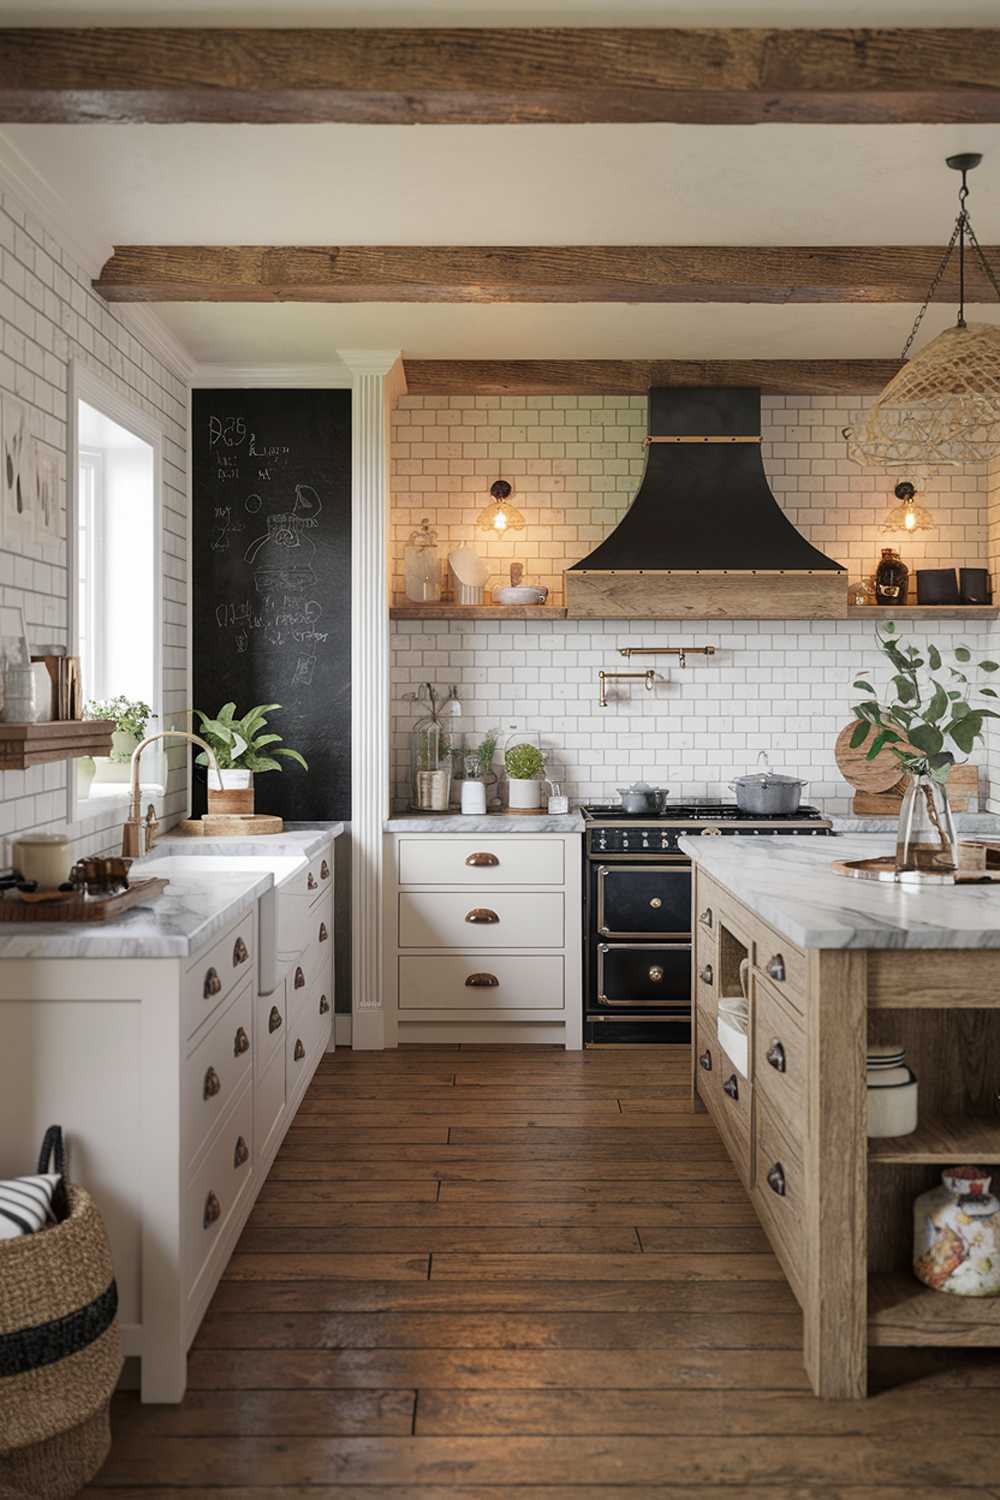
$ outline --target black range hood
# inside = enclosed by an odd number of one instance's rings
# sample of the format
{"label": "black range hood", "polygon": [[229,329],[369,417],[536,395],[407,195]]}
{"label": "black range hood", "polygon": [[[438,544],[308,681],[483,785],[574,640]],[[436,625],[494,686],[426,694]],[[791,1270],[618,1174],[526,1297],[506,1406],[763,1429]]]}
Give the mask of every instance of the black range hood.
{"label": "black range hood", "polygon": [[568,613],[596,617],[838,617],[846,614],[846,570],[809,543],[786,517],[769,489],[760,453],[760,392],[753,388],[693,389],[654,388],[650,393],[646,470],[629,510],[606,540],[565,574]]}

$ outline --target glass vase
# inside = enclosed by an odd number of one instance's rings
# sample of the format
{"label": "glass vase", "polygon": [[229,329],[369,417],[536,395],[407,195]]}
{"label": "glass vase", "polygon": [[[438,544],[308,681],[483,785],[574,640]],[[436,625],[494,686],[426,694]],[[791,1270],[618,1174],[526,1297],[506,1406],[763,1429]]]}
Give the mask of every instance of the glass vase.
{"label": "glass vase", "polygon": [[958,841],[945,785],[928,774],[915,773],[908,776],[899,816],[896,852],[896,870],[901,871],[947,875],[958,868]]}

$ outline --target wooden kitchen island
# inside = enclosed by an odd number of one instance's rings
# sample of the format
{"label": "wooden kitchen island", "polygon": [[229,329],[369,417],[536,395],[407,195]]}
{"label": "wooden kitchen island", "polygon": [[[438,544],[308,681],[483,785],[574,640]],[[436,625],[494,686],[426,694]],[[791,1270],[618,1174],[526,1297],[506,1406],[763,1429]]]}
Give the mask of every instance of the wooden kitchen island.
{"label": "wooden kitchen island", "polygon": [[[944,1165],[1000,1164],[1000,887],[986,886],[904,888],[848,879],[832,871],[832,861],[892,852],[890,839],[868,835],[831,838],[686,838],[680,845],[695,860],[693,1106],[709,1110],[804,1313],[804,1364],[817,1396],[852,1399],[867,1394],[868,1346],[1000,1346],[1000,1299],[966,1298],[925,1288],[911,1273],[913,1199],[938,1180]],[[866,1050],[869,1042],[899,1042],[919,1080],[919,1128],[912,1136],[869,1141],[866,1132]],[[746,1078],[718,1044],[718,999],[740,994],[740,963],[749,960],[750,1027]]]}

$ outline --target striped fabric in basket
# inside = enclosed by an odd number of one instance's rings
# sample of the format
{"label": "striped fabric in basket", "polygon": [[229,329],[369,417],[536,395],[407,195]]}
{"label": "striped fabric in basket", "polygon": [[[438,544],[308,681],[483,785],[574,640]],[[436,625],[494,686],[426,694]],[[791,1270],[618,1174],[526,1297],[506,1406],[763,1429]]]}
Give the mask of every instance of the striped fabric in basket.
{"label": "striped fabric in basket", "polygon": [[11,1239],[40,1230],[47,1224],[58,1222],[53,1207],[53,1200],[62,1182],[61,1174],[40,1174],[0,1182],[0,1240]]}

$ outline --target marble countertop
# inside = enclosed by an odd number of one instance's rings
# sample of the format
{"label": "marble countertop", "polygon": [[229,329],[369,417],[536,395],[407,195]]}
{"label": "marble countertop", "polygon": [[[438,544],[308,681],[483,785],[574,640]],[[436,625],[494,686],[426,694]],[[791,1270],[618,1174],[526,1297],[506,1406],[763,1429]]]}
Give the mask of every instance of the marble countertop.
{"label": "marble countertop", "polygon": [[914,888],[850,879],[831,870],[832,861],[857,859],[894,853],[894,838],[884,835],[852,835],[825,837],[681,839],[679,848],[753,912],[802,948],[861,949],[1000,949],[1000,885]]}
{"label": "marble countertop", "polygon": [[226,855],[230,856],[270,854],[285,856],[301,855],[305,859],[312,858],[331,840],[343,833],[345,825],[341,822],[317,823],[286,823],[283,833],[250,837],[228,837],[172,836],[169,831],[157,840],[152,853],[192,856],[205,855]]}
{"label": "marble countertop", "polygon": [[383,824],[384,832],[417,832],[438,834],[475,833],[556,833],[565,834],[582,833],[585,825],[582,815],[576,810],[567,814],[509,815],[501,814],[400,814],[386,819]]}
{"label": "marble countertop", "polygon": [[[834,816],[830,820],[837,833],[874,834],[895,834],[898,824],[898,816],[881,817],[877,816]],[[1000,836],[1000,815],[986,812],[961,812],[953,814],[956,830],[960,834],[979,834]]]}
{"label": "marble countertop", "polygon": [[102,923],[6,923],[0,926],[0,959],[52,958],[56,959],[159,958],[184,958],[195,954],[234,922],[253,909],[258,899],[274,885],[270,872],[220,872],[214,870],[203,875],[185,872],[183,876],[171,875],[167,889],[147,906],[132,907],[118,919]]}

